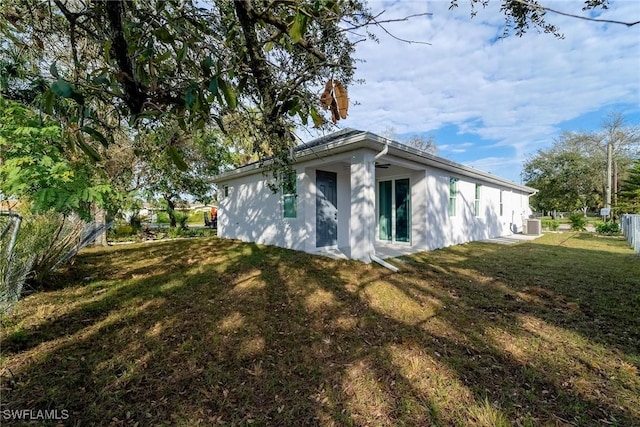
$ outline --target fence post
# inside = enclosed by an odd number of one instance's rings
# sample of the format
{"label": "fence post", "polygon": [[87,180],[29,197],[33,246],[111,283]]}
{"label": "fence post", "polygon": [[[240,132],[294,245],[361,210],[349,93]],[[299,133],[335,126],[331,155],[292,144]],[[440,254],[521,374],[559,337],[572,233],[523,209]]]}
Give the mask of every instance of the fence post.
{"label": "fence post", "polygon": [[640,215],[636,214],[625,214],[621,216],[621,221],[622,231],[624,236],[635,252],[640,254]]}
{"label": "fence post", "polygon": [[632,219],[634,223],[632,227],[631,226],[631,231],[633,234],[633,249],[637,252],[635,253],[640,253],[640,215],[634,215]]}

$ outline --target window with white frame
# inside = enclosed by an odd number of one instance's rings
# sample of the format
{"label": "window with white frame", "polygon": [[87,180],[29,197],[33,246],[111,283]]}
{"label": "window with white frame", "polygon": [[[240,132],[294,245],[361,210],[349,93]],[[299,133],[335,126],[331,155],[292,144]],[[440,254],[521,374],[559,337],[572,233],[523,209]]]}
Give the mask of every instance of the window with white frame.
{"label": "window with white frame", "polygon": [[481,189],[482,185],[476,183],[475,186],[475,190],[474,211],[474,216],[480,216],[480,205]]}
{"label": "window with white frame", "polygon": [[500,216],[503,216],[504,214],[504,206],[503,204],[504,190],[500,190],[499,208],[499,212]]}
{"label": "window with white frame", "polygon": [[456,211],[457,189],[457,185],[458,179],[454,177],[450,177],[450,184],[449,191],[450,189],[449,200],[449,216],[452,217],[456,215]]}
{"label": "window with white frame", "polygon": [[284,218],[297,218],[297,188],[296,173],[292,172],[283,177],[282,182],[282,188],[283,194],[282,198],[283,202],[283,214]]}

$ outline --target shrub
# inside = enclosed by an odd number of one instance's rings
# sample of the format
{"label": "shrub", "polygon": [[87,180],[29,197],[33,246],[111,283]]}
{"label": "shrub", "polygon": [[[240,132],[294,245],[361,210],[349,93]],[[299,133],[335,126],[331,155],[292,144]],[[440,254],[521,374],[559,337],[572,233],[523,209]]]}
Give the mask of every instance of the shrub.
{"label": "shrub", "polygon": [[560,223],[558,220],[542,220],[541,223],[542,227],[549,230],[556,231],[559,229]]}
{"label": "shrub", "polygon": [[175,213],[176,221],[177,223],[182,230],[186,230],[188,228],[187,226],[187,222],[189,218],[189,214],[182,212],[177,212]]}
{"label": "shrub", "polygon": [[139,212],[134,212],[136,213],[132,214],[129,220],[129,224],[132,228],[133,232],[137,232],[141,230],[142,228],[142,218],[139,214]]}
{"label": "shrub", "polygon": [[182,235],[184,236],[191,237],[204,237],[205,235],[205,230],[203,229],[189,229],[184,231],[183,231]]}
{"label": "shrub", "polygon": [[573,214],[568,217],[569,221],[571,225],[571,230],[576,231],[584,231],[586,230],[587,218],[582,214],[576,213],[578,214]]}
{"label": "shrub", "polygon": [[167,229],[166,233],[168,238],[176,238],[180,236],[181,235],[180,230],[180,229],[176,227],[177,228],[171,228]]}
{"label": "shrub", "polygon": [[32,268],[33,263],[36,255],[30,252],[31,248],[26,248],[19,232],[12,251],[9,252],[10,241],[12,238],[15,227],[17,227],[18,221],[7,216],[2,216],[0,219],[0,229],[2,241],[0,243],[0,313],[6,313],[19,298],[22,293],[23,286]]}
{"label": "shrub", "polygon": [[170,221],[169,216],[167,212],[158,212],[157,215],[156,223],[161,224],[166,224],[170,223]]}
{"label": "shrub", "polygon": [[50,212],[42,215],[25,214],[16,241],[14,250],[10,257],[3,253],[0,257],[0,310],[7,311],[14,302],[21,296],[25,282],[31,283],[32,287],[44,288],[52,286],[51,281],[52,273],[60,266],[71,259],[77,252],[81,248],[92,241],[100,233],[104,232],[104,227],[95,228],[74,215],[70,217]]}
{"label": "shrub", "polygon": [[132,235],[135,234],[135,230],[133,226],[129,224],[119,224],[113,229],[113,233],[115,237],[127,237]]}
{"label": "shrub", "polygon": [[620,229],[619,224],[616,223],[612,221],[606,221],[608,222],[598,223],[596,226],[596,232],[600,234],[609,235],[619,234],[621,230]]}
{"label": "shrub", "polygon": [[204,216],[202,211],[196,211],[189,213],[189,217],[187,222],[191,224],[204,224]]}

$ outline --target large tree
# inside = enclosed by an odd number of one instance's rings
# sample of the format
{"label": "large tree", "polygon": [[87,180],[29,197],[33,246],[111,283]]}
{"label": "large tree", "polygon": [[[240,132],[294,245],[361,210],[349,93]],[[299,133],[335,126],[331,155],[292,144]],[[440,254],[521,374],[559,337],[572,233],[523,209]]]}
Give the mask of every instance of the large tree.
{"label": "large tree", "polygon": [[523,177],[527,184],[540,190],[531,201],[535,209],[543,211],[572,211],[580,208],[583,212],[602,206],[605,199],[607,180],[607,147],[611,145],[613,169],[612,173],[613,193],[617,195],[621,182],[626,178],[631,161],[640,154],[640,129],[635,126],[627,126],[623,116],[618,113],[613,113],[603,120],[600,130],[592,132],[572,132],[566,131],[556,140],[551,148],[539,151],[524,163]]}
{"label": "large tree", "polygon": [[599,181],[593,171],[593,161],[579,152],[568,150],[562,144],[560,139],[552,149],[545,151],[539,151],[535,157],[525,163],[524,175],[527,184],[539,190],[532,200],[532,206],[538,211],[572,211],[579,208],[585,211],[599,202],[598,193],[598,187]]}
{"label": "large tree", "polygon": [[45,212],[53,209],[64,214],[76,213],[85,219],[91,218],[91,204],[104,205],[113,194],[113,190],[106,176],[93,167],[82,151],[67,147],[62,138],[63,131],[57,122],[42,119],[37,113],[21,104],[0,98],[0,198],[17,199],[23,202],[31,201],[35,212]]}
{"label": "large tree", "polygon": [[[98,146],[112,144],[111,135],[115,127],[155,128],[159,122],[174,121],[185,131],[192,125],[202,129],[211,121],[223,128],[225,116],[234,109],[239,114],[260,111],[257,131],[263,135],[251,149],[260,157],[270,156],[276,168],[287,164],[294,125],[323,125],[318,92],[331,77],[346,86],[352,83],[355,68],[354,47],[369,26],[385,25],[381,14],[371,12],[362,0],[295,0],[285,1],[215,0],[211,2],[180,0],[91,1],[87,0],[0,0],[0,66],[0,88],[2,95],[24,103],[35,103],[64,122],[65,134],[93,158],[99,158]],[[503,0],[501,4],[509,29],[520,35],[532,27],[559,35],[558,29],[544,21],[549,9],[535,0]],[[606,8],[609,0],[587,0],[585,9]],[[474,15],[485,1],[469,0]],[[71,105],[58,105],[56,98],[71,99]],[[451,7],[457,6],[459,1],[451,0]],[[85,137],[93,139],[92,146]]]}
{"label": "large tree", "polygon": [[[171,227],[177,227],[175,210],[179,201],[186,197],[205,203],[211,202],[214,197],[214,188],[209,177],[219,174],[233,162],[231,152],[226,148],[218,131],[207,130],[184,132],[175,124],[137,135],[136,142],[140,155],[135,168],[135,174],[140,188],[154,197],[161,197],[166,207]],[[176,162],[178,167],[172,167]],[[164,145],[170,145],[167,149]]]}
{"label": "large tree", "polygon": [[640,213],[640,158],[634,162],[631,168],[629,168],[627,177],[622,183],[619,195],[619,209],[621,213]]}
{"label": "large tree", "polygon": [[[349,85],[354,72],[353,43],[347,35],[348,27],[357,28],[374,19],[362,2],[310,1],[274,2],[228,1],[220,0],[204,5],[197,2],[172,0],[101,1],[59,0],[50,1],[0,1],[0,31],[6,38],[2,44],[3,56],[26,65],[12,83],[3,85],[3,95],[26,103],[37,102],[49,113],[62,117],[73,134],[84,133],[107,145],[113,127],[126,124],[139,128],[155,128],[159,122],[174,121],[185,131],[192,126],[202,129],[211,121],[223,127],[223,117],[231,110],[260,109],[260,130],[270,144],[270,155],[285,163],[288,149],[294,142],[291,133],[291,114],[305,124],[310,116],[318,126],[322,121],[316,92],[330,77]],[[73,100],[75,109],[58,109],[54,101],[59,97]],[[253,146],[255,152],[263,152],[263,145]],[[7,66],[5,75],[18,69]],[[83,146],[92,155],[91,147]]]}

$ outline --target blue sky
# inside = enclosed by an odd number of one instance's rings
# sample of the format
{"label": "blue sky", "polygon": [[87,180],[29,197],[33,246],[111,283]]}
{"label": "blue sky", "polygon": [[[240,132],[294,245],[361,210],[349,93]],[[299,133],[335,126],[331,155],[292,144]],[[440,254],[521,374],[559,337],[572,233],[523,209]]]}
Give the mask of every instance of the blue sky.
{"label": "blue sky", "polygon": [[[358,44],[355,57],[366,61],[357,65],[356,78],[365,80],[364,84],[350,86],[349,93],[351,103],[349,117],[339,123],[339,128],[349,127],[384,134],[393,131],[399,140],[415,135],[433,135],[441,156],[518,182],[523,161],[540,149],[548,148],[563,131],[595,130],[610,112],[622,112],[629,125],[640,125],[640,25],[632,27],[584,21],[551,13],[547,13],[547,21],[558,26],[565,36],[563,40],[532,30],[522,37],[499,38],[504,27],[504,16],[499,12],[500,0],[493,0],[472,19],[468,0],[460,0],[458,8],[450,11],[448,0],[424,1],[368,2],[374,11],[385,11],[383,18],[396,18],[429,11],[432,16],[415,18],[407,22],[388,24],[387,29],[400,38],[432,43],[428,45],[402,43],[378,31],[380,43],[366,42]],[[599,18],[632,21],[640,20],[640,0],[612,0],[609,10],[597,14]],[[568,12],[582,14],[583,1],[556,1],[540,0],[541,4]]]}

